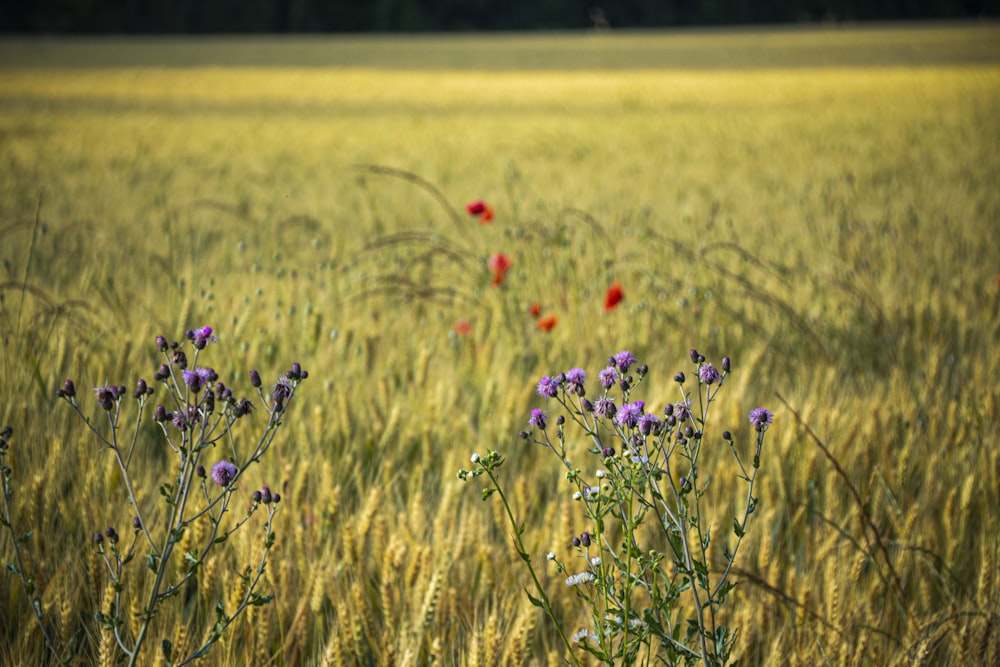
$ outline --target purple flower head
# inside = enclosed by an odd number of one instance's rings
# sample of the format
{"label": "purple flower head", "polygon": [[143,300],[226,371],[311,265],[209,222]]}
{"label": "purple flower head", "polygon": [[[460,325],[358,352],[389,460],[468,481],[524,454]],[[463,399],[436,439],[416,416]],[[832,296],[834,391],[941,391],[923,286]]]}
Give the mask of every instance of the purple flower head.
{"label": "purple flower head", "polygon": [[644,435],[656,434],[659,429],[660,421],[654,414],[644,413],[638,418],[638,425],[640,432]]}
{"label": "purple flower head", "polygon": [[116,397],[116,393],[117,387],[105,385],[106,386],[93,388],[97,396],[97,401],[100,407],[109,412],[113,408],[113,404]]}
{"label": "purple flower head", "polygon": [[586,378],[586,372],[579,368],[573,368],[565,373],[566,382],[569,384],[568,390],[572,393],[581,396],[585,395],[585,391],[584,386]]}
{"label": "purple flower head", "polygon": [[537,393],[542,396],[550,398],[557,396],[559,384],[556,379],[549,376],[543,376],[540,380],[537,386]]}
{"label": "purple flower head", "polygon": [[749,421],[757,431],[764,431],[769,425],[773,423],[773,414],[768,410],[764,408],[754,408],[749,414]]}
{"label": "purple flower head", "polygon": [[709,363],[703,363],[698,372],[700,380],[705,384],[709,385],[721,381],[721,376],[717,369],[715,369],[713,365]]}
{"label": "purple flower head", "polygon": [[272,388],[271,396],[273,401],[278,403],[282,403],[292,396],[292,389],[291,382],[286,377],[282,377],[278,381]]}
{"label": "purple flower head", "polygon": [[216,463],[211,470],[211,475],[216,484],[221,487],[226,487],[235,479],[238,472],[237,468],[231,461],[223,460]]}
{"label": "purple flower head", "polygon": [[613,358],[618,369],[623,374],[627,372],[631,365],[636,363],[636,360],[630,351],[623,350],[613,356]]}
{"label": "purple flower head", "polygon": [[64,396],[69,397],[75,397],[75,385],[71,379],[67,379],[64,383],[62,390]]}
{"label": "purple flower head", "polygon": [[529,420],[529,425],[537,427],[543,430],[546,428],[546,413],[538,408],[532,410]]}
{"label": "purple flower head", "polygon": [[613,418],[617,412],[617,408],[612,400],[605,398],[600,398],[595,405],[594,412],[598,416],[606,418]]}
{"label": "purple flower head", "polygon": [[187,357],[183,350],[178,349],[174,350],[171,356],[171,363],[181,369],[187,369]]}
{"label": "purple flower head", "polygon": [[671,413],[665,413],[669,416],[674,416],[677,422],[683,422],[689,420],[691,415],[690,411],[691,401],[690,399],[686,401],[673,404],[673,409]]}
{"label": "purple flower head", "polygon": [[195,370],[184,370],[182,374],[183,382],[190,388],[192,392],[197,393],[202,389],[204,383],[199,373]]}
{"label": "purple flower head", "polygon": [[636,401],[636,402],[624,404],[617,413],[616,419],[621,427],[635,428],[638,424],[639,418],[643,415],[644,401]]}
{"label": "purple flower head", "polygon": [[605,390],[609,389],[617,382],[618,374],[614,366],[608,366],[600,371],[598,375],[600,383]]}
{"label": "purple flower head", "polygon": [[213,333],[213,329],[207,325],[198,329],[192,330],[187,332],[188,338],[192,340],[195,348],[199,350],[203,349],[208,343],[213,343],[217,342],[217,337]]}
{"label": "purple flower head", "polygon": [[250,414],[254,408],[252,403],[248,398],[243,398],[236,402],[233,407],[233,413],[236,418],[239,418]]}

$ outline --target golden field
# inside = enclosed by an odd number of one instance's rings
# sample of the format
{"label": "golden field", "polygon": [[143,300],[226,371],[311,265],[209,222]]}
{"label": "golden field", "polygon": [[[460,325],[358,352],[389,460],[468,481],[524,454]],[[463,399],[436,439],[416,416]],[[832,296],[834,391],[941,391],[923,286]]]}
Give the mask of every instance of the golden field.
{"label": "golden field", "polygon": [[[0,40],[0,335],[0,424],[14,428],[8,455],[16,532],[34,531],[24,546],[52,632],[87,665],[108,661],[109,639],[92,618],[107,588],[90,535],[131,518],[113,458],[54,395],[67,377],[80,389],[150,378],[160,362],[152,340],[208,323],[219,333],[209,361],[232,386],[245,385],[251,367],[269,378],[298,360],[309,372],[274,449],[247,482],[283,490],[265,591],[276,599],[241,619],[204,662],[223,665],[556,665],[564,658],[550,623],[522,592],[528,582],[498,507],[454,476],[474,452],[497,449],[508,458],[503,474],[537,564],[549,550],[570,558],[569,538],[583,528],[556,460],[521,440],[539,377],[580,365],[594,377],[609,355],[627,348],[651,368],[643,390],[650,406],[675,401],[672,379],[694,346],[715,362],[727,353],[735,366],[710,428],[750,443],[747,411],[765,405],[776,414],[763,457],[759,495],[729,612],[742,665],[959,665],[1000,663],[1000,244],[1000,27],[979,26],[530,36],[169,40]],[[199,576],[198,595],[165,603],[148,657],[155,664],[161,638],[192,648],[210,631],[216,601],[234,595],[235,569],[258,549],[251,524]],[[49,657],[17,578],[0,578],[0,664],[41,664]],[[136,472],[140,497],[152,498],[169,473],[168,460],[151,437]],[[719,476],[708,495],[723,527],[731,521],[722,447],[704,454]],[[549,571],[550,595],[571,630],[587,620],[575,596]],[[514,260],[502,286],[491,286],[486,258],[500,251]],[[463,208],[479,198],[496,208],[493,224],[479,225]],[[610,313],[601,309],[604,290],[617,280],[626,300]],[[543,333],[527,311],[535,301],[559,323]],[[0,545],[5,564],[14,552],[6,531]]]}

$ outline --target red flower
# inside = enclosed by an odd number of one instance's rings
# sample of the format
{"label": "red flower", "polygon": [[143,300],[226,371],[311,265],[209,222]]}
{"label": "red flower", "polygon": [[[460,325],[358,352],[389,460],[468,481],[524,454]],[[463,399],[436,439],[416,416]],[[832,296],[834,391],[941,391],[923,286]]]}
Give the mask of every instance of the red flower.
{"label": "red flower", "polygon": [[604,311],[612,311],[624,298],[624,293],[620,283],[616,282],[608,288],[604,297]]}
{"label": "red flower", "polygon": [[547,332],[551,331],[556,325],[558,321],[557,315],[549,315],[537,321],[537,325],[538,329],[542,331]]}
{"label": "red flower", "polygon": [[529,311],[532,317],[536,318],[536,319],[540,316],[541,312],[541,307],[538,302],[534,302],[530,307]]}
{"label": "red flower", "polygon": [[466,335],[471,333],[472,329],[471,325],[467,319],[461,319],[456,322],[453,328],[454,332],[459,335]]}
{"label": "red flower", "polygon": [[469,214],[478,217],[481,224],[489,224],[492,220],[494,216],[494,212],[492,208],[482,200],[477,200],[466,205],[466,209]]}
{"label": "red flower", "polygon": [[511,267],[512,263],[511,259],[503,253],[496,253],[489,258],[487,264],[489,269],[493,275],[492,284],[497,287],[503,282],[506,271]]}

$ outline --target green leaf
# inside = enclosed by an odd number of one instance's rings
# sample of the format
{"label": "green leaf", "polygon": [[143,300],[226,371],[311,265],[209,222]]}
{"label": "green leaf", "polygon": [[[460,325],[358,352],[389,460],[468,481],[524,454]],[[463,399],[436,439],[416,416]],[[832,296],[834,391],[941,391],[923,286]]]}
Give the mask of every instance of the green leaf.
{"label": "green leaf", "polygon": [[733,523],[734,521],[734,531],[737,537],[742,538],[744,535],[744,530],[737,519],[734,518]]}
{"label": "green leaf", "polygon": [[229,535],[227,534],[223,534],[215,539],[213,542],[215,544],[224,542],[228,539]]}
{"label": "green leaf", "polygon": [[543,610],[544,606],[541,600],[538,599],[533,596],[525,589],[525,593],[529,599],[532,605]]}
{"label": "green leaf", "polygon": [[17,544],[19,545],[23,544],[28,541],[31,537],[34,531],[29,531],[17,539]]}
{"label": "green leaf", "polygon": [[172,660],[172,644],[170,640],[165,638],[161,644],[161,650],[165,658],[168,663]]}
{"label": "green leaf", "polygon": [[157,572],[158,566],[158,559],[156,555],[152,554],[148,554],[146,564],[147,568],[154,572]]}

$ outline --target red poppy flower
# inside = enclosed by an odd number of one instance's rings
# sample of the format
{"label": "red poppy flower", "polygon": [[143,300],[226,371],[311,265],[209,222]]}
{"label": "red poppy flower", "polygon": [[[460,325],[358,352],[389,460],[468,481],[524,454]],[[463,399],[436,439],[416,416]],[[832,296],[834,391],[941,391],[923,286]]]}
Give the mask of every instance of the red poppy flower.
{"label": "red poppy flower", "polygon": [[537,321],[537,325],[538,329],[542,331],[547,332],[551,331],[556,325],[558,321],[557,315],[549,315]]}
{"label": "red poppy flower", "polygon": [[536,319],[540,316],[541,312],[541,306],[537,301],[531,304],[529,311],[532,317],[536,318]]}
{"label": "red poppy flower", "polygon": [[493,275],[492,284],[497,287],[503,282],[506,271],[511,267],[512,263],[511,259],[503,253],[496,253],[489,258],[487,263],[489,269]]}
{"label": "red poppy flower", "polygon": [[454,332],[459,335],[466,335],[471,333],[472,329],[471,325],[469,321],[465,319],[461,319],[456,322],[453,328]]}
{"label": "red poppy flower", "polygon": [[469,214],[478,217],[481,224],[489,224],[492,220],[494,216],[494,212],[492,208],[482,200],[477,200],[466,205],[466,209]]}
{"label": "red poppy flower", "polygon": [[604,297],[604,311],[612,311],[624,298],[624,293],[620,283],[616,282],[608,288]]}

